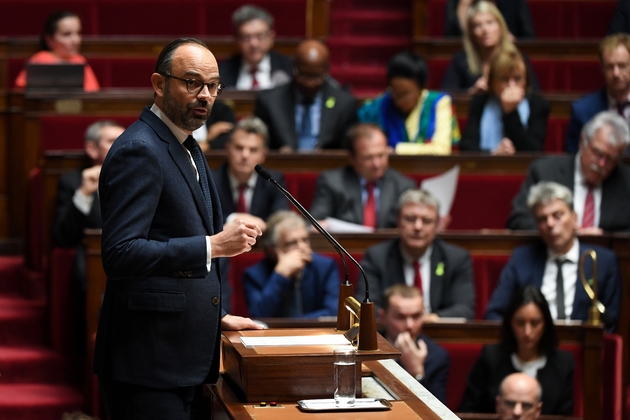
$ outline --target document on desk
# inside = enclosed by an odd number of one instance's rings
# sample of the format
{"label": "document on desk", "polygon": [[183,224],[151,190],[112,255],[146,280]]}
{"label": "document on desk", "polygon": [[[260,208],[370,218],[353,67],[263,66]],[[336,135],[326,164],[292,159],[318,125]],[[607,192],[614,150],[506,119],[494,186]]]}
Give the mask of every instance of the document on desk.
{"label": "document on desk", "polygon": [[335,346],[350,345],[350,341],[342,334],[327,334],[325,335],[291,336],[277,336],[255,337],[240,337],[240,340],[245,347],[270,346],[315,346],[319,345],[330,346]]}

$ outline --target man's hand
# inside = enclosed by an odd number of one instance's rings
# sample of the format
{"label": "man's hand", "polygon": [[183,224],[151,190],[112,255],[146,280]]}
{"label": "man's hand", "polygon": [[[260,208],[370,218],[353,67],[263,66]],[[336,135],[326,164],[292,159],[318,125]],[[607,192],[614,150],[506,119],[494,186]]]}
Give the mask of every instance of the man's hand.
{"label": "man's hand", "polygon": [[304,268],[304,266],[312,260],[312,254],[310,253],[306,254],[299,249],[294,249],[287,252],[284,252],[279,249],[276,249],[278,260],[274,270],[281,275],[288,278],[292,277]]}
{"label": "man's hand", "polygon": [[487,77],[483,76],[478,78],[474,85],[469,88],[468,91],[469,94],[474,94],[486,92],[488,89],[488,82]]}
{"label": "man's hand", "polygon": [[221,321],[221,326],[223,330],[230,330],[237,331],[235,330],[254,329],[266,329],[263,325],[255,322],[251,319],[238,316],[230,315],[228,314],[223,317]]}
{"label": "man's hand", "polygon": [[401,351],[401,356],[400,360],[404,368],[413,376],[424,375],[424,365],[428,352],[426,345],[423,340],[418,340],[417,344],[407,331],[402,333],[395,339],[394,347]]}
{"label": "man's hand", "polygon": [[234,221],[239,220],[243,221],[247,224],[257,225],[263,233],[266,229],[266,222],[261,218],[248,213],[234,213],[230,216],[233,217]]}
{"label": "man's hand", "polygon": [[239,220],[237,220],[225,226],[223,231],[210,237],[213,258],[222,257],[232,257],[250,251],[252,247],[256,242],[257,238],[263,234],[261,230],[258,226]]}
{"label": "man's hand", "polygon": [[499,156],[507,156],[514,155],[516,151],[515,147],[512,141],[508,138],[504,137],[494,150],[492,151],[492,155]]}
{"label": "man's hand", "polygon": [[205,141],[209,142],[213,140],[220,135],[227,132],[231,131],[234,126],[233,123],[224,121],[218,121],[210,126],[208,129],[208,133]]}
{"label": "man's hand", "polygon": [[82,171],[82,181],[79,190],[82,194],[86,196],[90,196],[97,191],[98,187],[99,178],[101,169],[101,165],[96,165]]}

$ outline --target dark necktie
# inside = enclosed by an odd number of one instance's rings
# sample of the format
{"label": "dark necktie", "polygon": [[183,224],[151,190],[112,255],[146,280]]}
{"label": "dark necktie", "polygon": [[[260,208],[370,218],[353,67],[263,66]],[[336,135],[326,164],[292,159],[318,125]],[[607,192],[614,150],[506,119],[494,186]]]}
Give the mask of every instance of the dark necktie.
{"label": "dark necktie", "polygon": [[366,184],[367,195],[367,199],[365,203],[363,214],[363,225],[369,227],[376,228],[377,223],[376,212],[376,207],[374,190],[375,184],[374,182],[370,182]]}
{"label": "dark necktie", "polygon": [[594,227],[595,223],[594,224],[595,214],[595,207],[593,191],[593,187],[587,184],[587,194],[585,200],[584,208],[584,212],[582,220],[582,227],[586,228],[587,227]]}
{"label": "dark necktie", "polygon": [[248,187],[248,185],[246,184],[242,184],[238,186],[238,199],[236,207],[236,212],[241,213],[247,213],[247,207],[245,197],[245,192]]}
{"label": "dark necktie", "polygon": [[617,103],[616,104],[617,111],[619,115],[625,118],[625,108],[629,106],[630,106],[630,102],[626,101],[627,102]]}
{"label": "dark necktie", "polygon": [[201,188],[206,206],[212,226],[212,204],[205,161],[203,154],[196,140],[191,136],[188,137],[183,144],[190,152],[196,167],[199,178],[199,184]]}
{"label": "dark necktie", "polygon": [[413,264],[414,274],[414,286],[419,289],[422,294],[423,292],[422,280],[421,271],[421,266],[417,259]]}
{"label": "dark necktie", "polygon": [[556,295],[557,317],[558,320],[563,320],[566,318],[565,311],[564,282],[563,279],[562,266],[566,261],[566,260],[559,258],[555,260],[558,270],[556,280]]}
{"label": "dark necktie", "polygon": [[299,132],[299,148],[301,149],[310,150],[314,149],[314,145],[310,143],[312,143],[312,131],[311,108],[314,102],[312,98],[305,98],[302,103],[304,112],[303,112],[301,124]]}

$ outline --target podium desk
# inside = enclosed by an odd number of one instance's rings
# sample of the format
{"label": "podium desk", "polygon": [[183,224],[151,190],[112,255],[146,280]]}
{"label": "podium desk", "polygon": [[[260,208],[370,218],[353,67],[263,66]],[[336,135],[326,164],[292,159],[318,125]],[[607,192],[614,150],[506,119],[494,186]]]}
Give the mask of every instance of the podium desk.
{"label": "podium desk", "polygon": [[278,407],[259,408],[261,402],[243,402],[238,396],[230,382],[223,377],[215,384],[205,386],[204,396],[211,400],[211,419],[216,420],[230,419],[235,420],[275,420],[324,419],[333,417],[338,420],[372,419],[379,420],[421,419],[426,420],[454,420],[459,418],[445,407],[408,374],[393,360],[378,361],[372,360],[363,363],[364,368],[362,372],[364,377],[373,377],[395,397],[390,402],[393,407],[389,410],[377,411],[308,413],[300,411],[295,400],[277,401]]}

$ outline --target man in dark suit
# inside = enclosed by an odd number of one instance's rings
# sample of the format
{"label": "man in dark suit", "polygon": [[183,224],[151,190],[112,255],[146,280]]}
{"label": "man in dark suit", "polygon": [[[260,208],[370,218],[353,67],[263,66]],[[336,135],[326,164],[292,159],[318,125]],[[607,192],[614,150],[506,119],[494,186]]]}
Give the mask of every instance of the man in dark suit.
{"label": "man in dark suit", "polygon": [[610,22],[607,34],[613,34],[621,32],[630,33],[630,3],[626,0],[619,0],[618,4],[613,14],[613,16]]}
{"label": "man in dark suit", "polygon": [[223,229],[219,198],[207,164],[197,143],[190,133],[206,122],[216,96],[222,91],[217,62],[203,42],[190,38],[180,38],[168,44],[159,55],[151,81],[155,92],[153,106],[144,109],[138,121],[134,122],[112,146],[102,168],[99,185],[103,223],[102,234],[103,266],[108,277],[102,304],[94,357],[94,366],[110,419],[190,419],[201,399],[202,383],[218,379],[220,329],[262,328],[251,320],[226,314],[221,307],[221,277],[216,267],[216,258],[233,256],[250,250],[261,232],[256,225],[236,221]]}
{"label": "man in dark suit", "polygon": [[599,112],[609,110],[616,112],[624,118],[627,125],[630,121],[630,34],[620,33],[607,36],[601,41],[599,47],[599,55],[602,71],[606,84],[605,88],[587,95],[572,104],[565,151],[576,152],[579,147],[581,130],[586,123]]}
{"label": "man in dark suit", "polygon": [[[424,190],[409,190],[400,197],[398,218],[399,238],[373,245],[366,250],[362,262],[368,281],[370,297],[378,308],[383,304],[383,291],[391,285],[400,284],[415,285],[427,298],[424,303],[427,320],[435,320],[440,317],[461,317],[469,319],[473,318],[475,297],[471,258],[466,250],[446,243],[436,237],[439,220],[439,204],[437,199]],[[357,281],[356,297],[361,301],[364,299],[365,291],[364,281]]]}
{"label": "man in dark suit", "polygon": [[[538,286],[549,304],[553,319],[571,319],[587,321],[591,300],[582,286],[579,274],[579,265],[581,257],[585,251],[592,249],[596,252],[597,282],[598,299],[605,308],[602,318],[607,330],[614,331],[617,324],[621,291],[621,277],[616,254],[612,251],[598,246],[582,243],[577,238],[578,217],[573,208],[573,197],[569,188],[554,182],[542,182],[531,188],[527,202],[537,223],[541,241],[515,248],[509,261],[502,271],[499,283],[493,294],[486,311],[485,318],[497,320],[502,318],[512,295],[516,290],[530,284]],[[584,272],[588,280],[594,278],[592,259],[586,258]]]}
{"label": "man in dark suit", "polygon": [[[264,232],[266,225],[265,220],[273,213],[279,210],[288,209],[288,201],[281,192],[270,183],[258,176],[255,170],[255,165],[265,163],[267,152],[268,132],[266,126],[259,118],[253,117],[240,120],[226,145],[227,161],[218,168],[212,171],[221,203],[224,223],[228,223],[236,219],[245,220],[258,225]],[[284,186],[284,178],[282,174],[276,171],[270,171],[274,179]]]}
{"label": "man in dark suit", "polygon": [[[598,114],[584,127],[579,152],[576,156],[552,156],[540,158],[531,164],[526,178],[519,192],[512,202],[512,211],[507,224],[508,229],[523,230],[534,230],[538,227],[527,203],[527,197],[531,187],[541,181],[552,181],[563,185],[573,191],[574,200],[580,234],[600,234],[604,231],[630,231],[630,215],[626,204],[630,198],[630,168],[620,161],[630,141],[630,132],[626,123],[618,114],[609,111],[605,111]],[[587,212],[590,206],[592,211]]]}
{"label": "man in dark suit", "polygon": [[445,404],[449,369],[449,358],[446,350],[422,333],[422,329],[424,321],[424,307],[423,296],[417,288],[401,284],[396,284],[385,291],[383,303],[383,307],[379,309],[379,317],[384,329],[384,337],[402,353],[399,362],[405,370],[417,380],[438,399]]}
{"label": "man in dark suit", "polygon": [[274,19],[265,9],[252,5],[243,5],[232,14],[232,22],[239,54],[233,56],[220,62],[219,67],[222,83],[227,87],[233,87],[239,90],[247,90],[268,89],[288,82],[292,71],[292,59],[273,50],[275,34],[273,27]]}
{"label": "man in dark suit", "polygon": [[262,261],[246,270],[242,278],[250,315],[260,317],[291,317],[312,318],[337,315],[340,280],[338,266],[333,259],[314,253],[310,246],[308,230],[304,219],[293,211],[282,210],[273,214],[268,220],[268,228],[263,238],[266,256]]}
{"label": "man in dark suit", "polygon": [[351,165],[322,172],[318,177],[315,195],[311,207],[312,216],[321,221],[329,217],[374,228],[391,228],[396,226],[397,214],[397,200],[404,191],[416,188],[416,183],[394,169],[389,168],[389,151],[387,145],[387,139],[381,128],[374,124],[362,123],[353,127],[347,132],[348,155]]}
{"label": "man in dark suit", "polygon": [[317,40],[306,40],[299,44],[295,54],[293,77],[290,83],[265,91],[258,92],[254,114],[263,120],[269,129],[270,135],[270,149],[281,151],[327,149],[338,149],[343,148],[344,135],[348,128],[358,121],[357,112],[357,99],[340,87],[337,82],[328,77],[329,61],[329,51],[323,43]]}

